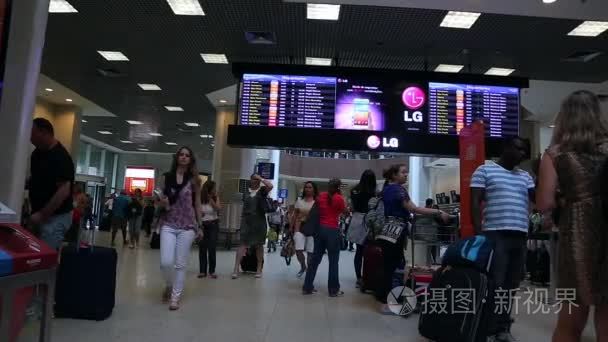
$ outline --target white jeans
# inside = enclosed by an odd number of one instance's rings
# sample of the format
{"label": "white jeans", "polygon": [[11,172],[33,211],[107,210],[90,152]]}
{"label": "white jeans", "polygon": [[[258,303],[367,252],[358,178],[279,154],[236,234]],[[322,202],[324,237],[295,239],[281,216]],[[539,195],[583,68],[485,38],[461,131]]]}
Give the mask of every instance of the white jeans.
{"label": "white jeans", "polygon": [[194,230],[175,229],[168,226],[162,226],[160,235],[161,241],[160,245],[161,263],[161,269],[167,285],[172,287],[172,300],[178,300],[182,293],[184,286],[189,255],[195,235],[196,235]]}

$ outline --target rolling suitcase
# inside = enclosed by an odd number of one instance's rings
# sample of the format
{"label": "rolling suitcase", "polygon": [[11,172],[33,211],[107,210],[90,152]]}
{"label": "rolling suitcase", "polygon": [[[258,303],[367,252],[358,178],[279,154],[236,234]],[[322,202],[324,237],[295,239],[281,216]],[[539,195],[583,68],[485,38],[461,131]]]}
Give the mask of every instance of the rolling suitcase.
{"label": "rolling suitcase", "polygon": [[437,342],[485,342],[490,334],[490,325],[494,316],[494,288],[489,278],[483,273],[471,267],[459,266],[455,267],[445,266],[436,271],[430,284],[423,304],[419,321],[419,331],[422,336]]}
{"label": "rolling suitcase", "polygon": [[361,292],[369,292],[367,291],[375,292],[380,288],[383,277],[383,271],[384,267],[383,262],[383,253],[381,247],[373,241],[369,241],[364,248],[362,278],[362,283],[360,287]]}
{"label": "rolling suitcase", "polygon": [[253,248],[249,247],[246,254],[242,259],[241,262],[241,268],[243,272],[248,272],[253,273],[257,272],[257,255],[256,248]]}
{"label": "rolling suitcase", "polygon": [[61,254],[61,261],[57,272],[54,310],[56,318],[66,318],[95,320],[99,321],[107,319],[112,313],[115,303],[117,255],[116,249],[94,246],[94,230],[90,245],[81,247],[80,243],[63,248]]}

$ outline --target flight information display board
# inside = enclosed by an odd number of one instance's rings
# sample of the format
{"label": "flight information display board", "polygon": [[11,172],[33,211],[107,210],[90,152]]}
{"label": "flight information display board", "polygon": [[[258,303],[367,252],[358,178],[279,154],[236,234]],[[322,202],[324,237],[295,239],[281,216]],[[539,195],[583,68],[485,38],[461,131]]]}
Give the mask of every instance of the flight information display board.
{"label": "flight information display board", "polygon": [[457,135],[463,127],[470,125],[474,120],[483,120],[486,126],[486,136],[498,138],[517,135],[519,128],[519,89],[512,87],[489,86],[445,83],[438,83],[430,82],[429,87],[429,110],[428,129],[430,134],[442,134]]}
{"label": "flight information display board", "polygon": [[351,130],[378,132],[457,136],[461,129],[476,120],[484,120],[488,137],[501,138],[518,135],[519,126],[519,88],[513,87],[433,82],[418,80],[379,79],[360,77],[308,76],[245,73],[242,77],[239,98],[239,124],[249,126]]}

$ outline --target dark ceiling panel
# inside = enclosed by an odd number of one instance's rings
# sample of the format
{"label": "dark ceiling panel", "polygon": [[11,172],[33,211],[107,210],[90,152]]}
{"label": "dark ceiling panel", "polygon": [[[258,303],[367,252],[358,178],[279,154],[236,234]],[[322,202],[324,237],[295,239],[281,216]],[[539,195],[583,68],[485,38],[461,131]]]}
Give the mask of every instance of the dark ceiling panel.
{"label": "dark ceiling panel", "polygon": [[[231,62],[294,64],[303,64],[306,56],[335,58],[338,66],[414,70],[434,69],[439,63],[464,64],[467,72],[482,73],[492,66],[511,67],[517,69],[514,75],[540,79],[587,82],[608,81],[608,57],[604,54],[587,63],[563,62],[562,58],[580,50],[595,50],[606,52],[608,45],[608,32],[594,38],[568,37],[567,33],[580,22],[573,20],[483,14],[470,30],[440,28],[440,23],[447,11],[418,9],[343,5],[339,21],[306,20],[306,3],[285,3],[279,0],[200,0],[206,16],[174,16],[165,0],[69,0],[80,13],[74,14],[50,14],[42,70],[47,75],[115,114],[118,118],[90,118],[83,128],[84,134],[124,149],[134,149],[141,146],[160,152],[174,151],[175,147],[164,145],[166,141],[193,145],[201,158],[211,158],[210,140],[201,139],[199,135],[212,133],[215,123],[215,110],[204,94],[235,84],[230,65],[204,64],[199,53],[225,53]],[[274,32],[277,42],[273,45],[252,45],[245,40],[245,31]],[[130,62],[106,62],[96,50],[120,50],[130,58]],[[156,83],[162,88],[162,92],[143,92],[136,83]],[[103,137],[96,132],[105,126],[111,126],[115,134]],[[164,105],[182,106],[185,112],[167,112]],[[202,127],[185,130],[182,122],[198,122]],[[145,125],[132,127],[125,123],[127,119],[144,121]],[[98,69],[117,74],[121,77],[101,77]],[[159,130],[164,136],[159,138],[151,137],[146,132]],[[124,146],[119,139],[132,139],[136,144]]]}

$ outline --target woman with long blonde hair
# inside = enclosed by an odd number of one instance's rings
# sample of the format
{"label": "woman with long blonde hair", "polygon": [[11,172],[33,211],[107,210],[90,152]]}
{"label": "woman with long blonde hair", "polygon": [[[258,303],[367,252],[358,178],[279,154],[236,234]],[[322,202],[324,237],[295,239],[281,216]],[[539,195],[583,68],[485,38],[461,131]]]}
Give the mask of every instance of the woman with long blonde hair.
{"label": "woman with long blonde hair", "polygon": [[[603,342],[608,341],[608,214],[604,207],[608,201],[606,194],[608,157],[608,119],[601,109],[600,101],[596,95],[588,91],[578,91],[573,93],[564,100],[558,115],[551,145],[543,156],[540,167],[539,184],[537,195],[537,209],[544,213],[554,210],[559,210],[559,243],[557,260],[558,270],[557,288],[572,291],[571,302],[564,302],[553,337],[553,342],[578,342],[585,327],[591,306],[595,307],[594,315],[597,341]],[[561,196],[560,201],[556,200],[558,189]]]}

